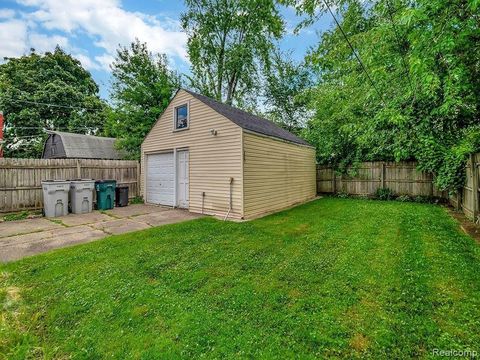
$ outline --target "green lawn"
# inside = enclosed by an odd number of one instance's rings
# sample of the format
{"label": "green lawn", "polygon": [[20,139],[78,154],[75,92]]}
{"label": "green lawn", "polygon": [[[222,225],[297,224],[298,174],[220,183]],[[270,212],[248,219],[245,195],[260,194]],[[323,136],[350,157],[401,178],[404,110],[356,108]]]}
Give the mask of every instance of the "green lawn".
{"label": "green lawn", "polygon": [[7,358],[76,358],[93,359],[225,357],[277,358],[354,357],[389,358],[432,357],[433,349],[468,349],[480,351],[480,246],[460,231],[456,222],[439,206],[409,203],[325,198],[284,212],[251,222],[239,223],[223,222],[209,218],[137,232],[26,259],[0,267],[0,353]]}

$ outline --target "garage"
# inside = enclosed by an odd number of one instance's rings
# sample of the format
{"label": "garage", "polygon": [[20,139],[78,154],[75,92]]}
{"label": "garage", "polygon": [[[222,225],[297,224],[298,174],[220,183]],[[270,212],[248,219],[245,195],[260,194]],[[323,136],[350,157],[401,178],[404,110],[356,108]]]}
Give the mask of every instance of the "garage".
{"label": "garage", "polygon": [[217,215],[223,218],[248,219],[259,217],[313,199],[316,194],[315,149],[304,140],[265,119],[185,89],[179,89],[142,143],[141,156],[141,192],[147,203],[165,205],[188,209],[190,212]]}

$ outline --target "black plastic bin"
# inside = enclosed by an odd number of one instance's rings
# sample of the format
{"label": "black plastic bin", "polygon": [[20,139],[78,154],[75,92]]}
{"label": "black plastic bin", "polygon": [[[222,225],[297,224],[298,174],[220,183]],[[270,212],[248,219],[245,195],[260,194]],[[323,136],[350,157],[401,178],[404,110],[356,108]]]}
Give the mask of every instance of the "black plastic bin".
{"label": "black plastic bin", "polygon": [[128,186],[117,186],[116,189],[116,194],[115,198],[116,206],[119,207],[123,207],[128,205],[129,191],[129,190]]}

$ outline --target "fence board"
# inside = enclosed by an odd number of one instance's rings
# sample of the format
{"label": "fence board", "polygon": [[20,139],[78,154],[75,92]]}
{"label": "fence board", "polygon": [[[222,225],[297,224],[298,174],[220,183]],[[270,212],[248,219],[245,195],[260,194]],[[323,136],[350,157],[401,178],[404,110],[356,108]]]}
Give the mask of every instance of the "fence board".
{"label": "fence board", "polygon": [[39,209],[43,207],[43,197],[41,186],[41,180],[54,180],[82,178],[89,179],[116,179],[118,185],[124,185],[129,187],[129,197],[139,196],[139,167],[137,161],[123,160],[102,160],[80,159],[22,159],[0,158],[0,212],[11,212],[29,209]]}
{"label": "fence board", "polygon": [[416,162],[364,162],[357,167],[348,169],[347,174],[336,174],[332,168],[327,166],[317,166],[317,192],[324,193],[342,192],[354,195],[373,195],[380,188],[390,188],[396,195],[425,196],[431,196],[446,197],[445,193],[435,189],[433,176],[416,170]]}

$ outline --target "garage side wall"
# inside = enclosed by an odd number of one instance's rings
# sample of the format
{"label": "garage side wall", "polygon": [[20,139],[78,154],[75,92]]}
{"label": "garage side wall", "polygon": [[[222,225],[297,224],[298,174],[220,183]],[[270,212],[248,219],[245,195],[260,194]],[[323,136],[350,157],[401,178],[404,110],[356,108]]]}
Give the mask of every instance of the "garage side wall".
{"label": "garage side wall", "polygon": [[[142,145],[141,169],[141,182],[142,196],[148,201],[145,194],[146,168],[146,158],[149,154],[170,151],[176,148],[189,148],[189,210],[198,213],[202,212],[202,192],[205,192],[204,203],[204,213],[224,216],[229,209],[229,179],[233,176],[233,209],[230,216],[236,218],[243,217],[242,152],[242,129],[181,89],[166,109],[145,139]],[[173,115],[174,107],[189,103],[189,130],[173,131]],[[212,135],[211,129],[217,130],[217,135]]]}
{"label": "garage side wall", "polygon": [[313,148],[297,145],[287,142],[244,132],[244,214],[247,219],[259,216],[286,208],[313,198],[316,194],[316,177],[315,152]]}

